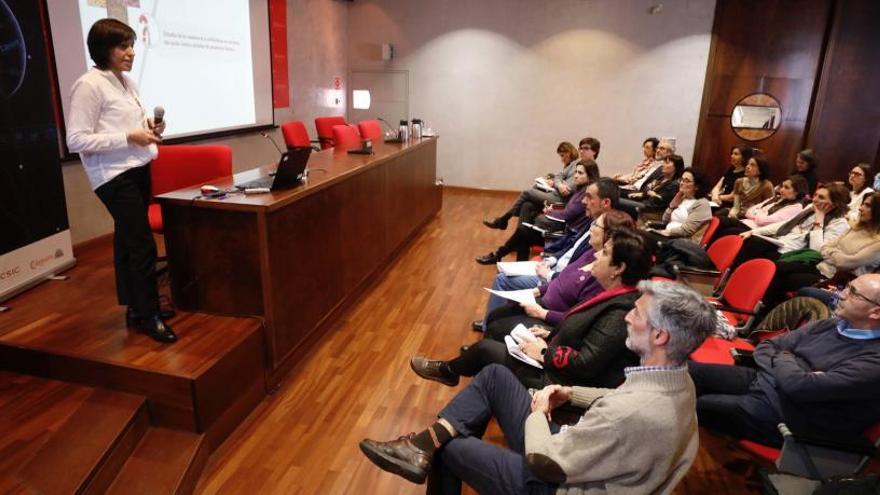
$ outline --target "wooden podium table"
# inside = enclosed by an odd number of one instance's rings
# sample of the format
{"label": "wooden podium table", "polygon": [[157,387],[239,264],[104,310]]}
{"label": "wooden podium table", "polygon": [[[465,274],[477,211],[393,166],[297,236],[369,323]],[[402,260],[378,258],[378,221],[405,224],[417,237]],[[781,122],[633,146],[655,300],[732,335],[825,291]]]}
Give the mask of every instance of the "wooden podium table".
{"label": "wooden podium table", "polygon": [[[233,194],[217,200],[193,199],[200,195],[198,187],[180,190],[158,196],[162,209],[173,300],[183,310],[223,314],[260,316],[265,320],[270,382],[277,383],[297,350],[333,311],[357,297],[357,291],[391,260],[401,246],[442,207],[441,189],[436,184],[436,138],[401,144],[378,144],[372,156],[350,155],[329,150],[313,153],[308,164],[311,171],[308,183],[295,189],[260,195]],[[274,169],[274,164],[213,182],[221,189],[232,189],[234,184],[257,178]]]}

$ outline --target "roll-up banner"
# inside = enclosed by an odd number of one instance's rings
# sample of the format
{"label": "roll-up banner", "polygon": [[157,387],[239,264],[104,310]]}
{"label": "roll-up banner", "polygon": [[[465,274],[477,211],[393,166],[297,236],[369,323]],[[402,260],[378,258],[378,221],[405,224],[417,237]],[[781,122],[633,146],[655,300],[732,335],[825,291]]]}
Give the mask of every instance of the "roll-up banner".
{"label": "roll-up banner", "polygon": [[0,302],[74,264],[59,154],[57,122],[52,90],[54,85],[49,67],[49,41],[44,2],[36,0],[0,0]]}

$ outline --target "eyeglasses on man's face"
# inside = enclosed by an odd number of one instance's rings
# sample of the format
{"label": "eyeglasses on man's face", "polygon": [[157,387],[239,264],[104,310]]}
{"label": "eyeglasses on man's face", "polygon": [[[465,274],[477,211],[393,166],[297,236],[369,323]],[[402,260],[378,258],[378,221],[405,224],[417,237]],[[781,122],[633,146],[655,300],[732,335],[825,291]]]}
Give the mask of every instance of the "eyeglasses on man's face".
{"label": "eyeglasses on man's face", "polygon": [[877,306],[880,306],[880,302],[875,301],[869,298],[863,294],[850,283],[849,283],[844,287],[844,291],[848,292],[851,295],[864,300],[865,301]]}

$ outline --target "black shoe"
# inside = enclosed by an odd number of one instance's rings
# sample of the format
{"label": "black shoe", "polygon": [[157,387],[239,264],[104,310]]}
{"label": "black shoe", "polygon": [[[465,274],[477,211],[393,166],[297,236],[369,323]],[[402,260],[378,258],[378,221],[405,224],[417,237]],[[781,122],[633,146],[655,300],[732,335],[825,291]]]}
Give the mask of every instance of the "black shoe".
{"label": "black shoe", "polygon": [[[126,320],[127,326],[137,326],[137,323],[140,318],[133,310],[131,307],[128,307],[126,313]],[[164,320],[172,319],[177,313],[172,309],[159,309],[159,317]]]}
{"label": "black shoe", "polygon": [[501,260],[501,256],[494,252],[485,255],[476,257],[475,260],[478,264],[485,265],[489,265],[494,264]]}
{"label": "black shoe", "polygon": [[139,318],[134,326],[148,335],[155,340],[162,343],[172,343],[177,341],[177,337],[169,325],[163,321],[161,317],[157,315],[146,318]]}
{"label": "black shoe", "polygon": [[472,322],[472,330],[474,331],[483,332],[484,330],[484,321],[482,320],[476,320]]}
{"label": "black shoe", "polygon": [[420,484],[424,483],[431,468],[432,456],[414,445],[411,441],[413,433],[408,436],[402,436],[398,440],[386,442],[380,442],[368,439],[362,440],[359,444],[361,451],[376,465],[386,471],[402,477],[414,483]]}
{"label": "black shoe", "polygon": [[443,372],[441,368],[443,361],[429,360],[423,357],[416,356],[411,358],[410,365],[414,372],[421,377],[429,380],[433,380],[452,387],[457,386],[459,382],[459,377],[454,375],[449,375]]}
{"label": "black shoe", "polygon": [[491,220],[485,219],[481,222],[486,226],[493,229],[506,230],[508,222],[506,218],[502,217],[498,217]]}

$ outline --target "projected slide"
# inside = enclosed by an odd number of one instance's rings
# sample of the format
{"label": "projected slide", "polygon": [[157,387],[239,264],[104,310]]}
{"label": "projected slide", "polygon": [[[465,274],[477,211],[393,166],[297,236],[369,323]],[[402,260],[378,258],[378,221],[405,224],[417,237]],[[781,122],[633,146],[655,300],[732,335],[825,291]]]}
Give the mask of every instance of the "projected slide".
{"label": "projected slide", "polygon": [[165,107],[167,125],[165,137],[180,137],[273,124],[272,92],[267,0],[68,0],[47,2],[63,107],[66,117],[70,89],[75,81],[94,64],[89,56],[86,42],[87,34],[93,23],[102,18],[115,18],[131,26],[137,34],[134,65],[129,75],[138,83],[148,114],[158,105]]}

